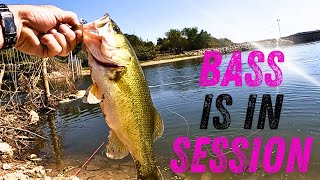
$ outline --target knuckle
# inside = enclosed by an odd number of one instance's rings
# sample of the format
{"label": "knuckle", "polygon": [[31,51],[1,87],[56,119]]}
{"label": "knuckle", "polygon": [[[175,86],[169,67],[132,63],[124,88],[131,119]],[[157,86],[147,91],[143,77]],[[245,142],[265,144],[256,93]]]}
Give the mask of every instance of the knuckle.
{"label": "knuckle", "polygon": [[67,39],[67,40],[72,41],[76,39],[76,34],[73,32],[68,32],[64,34]]}
{"label": "knuckle", "polygon": [[77,18],[77,14],[71,11],[64,11],[63,13],[66,18],[70,21],[76,20]]}
{"label": "knuckle", "polygon": [[67,11],[68,14],[69,12],[69,16],[75,18],[77,18],[77,14],[76,13],[71,11]]}
{"label": "knuckle", "polygon": [[46,7],[47,8],[56,10],[60,11],[61,9],[53,5],[42,5],[42,7]]}
{"label": "knuckle", "polygon": [[60,53],[59,56],[61,56],[65,57],[69,55],[71,53],[68,51],[64,51]]}
{"label": "knuckle", "polygon": [[61,53],[63,49],[59,44],[53,44],[49,46],[47,46],[50,53],[55,54],[53,55],[57,55]]}
{"label": "knuckle", "polygon": [[51,52],[51,56],[49,57],[52,57],[62,54],[58,51],[54,51],[56,52]]}
{"label": "knuckle", "polygon": [[40,40],[42,44],[48,44],[50,42],[50,38],[49,35],[46,35],[42,37],[41,38]]}
{"label": "knuckle", "polygon": [[64,56],[62,57],[68,56],[70,52],[70,48],[69,47],[65,47],[63,48],[62,49],[60,53],[59,51],[59,56]]}

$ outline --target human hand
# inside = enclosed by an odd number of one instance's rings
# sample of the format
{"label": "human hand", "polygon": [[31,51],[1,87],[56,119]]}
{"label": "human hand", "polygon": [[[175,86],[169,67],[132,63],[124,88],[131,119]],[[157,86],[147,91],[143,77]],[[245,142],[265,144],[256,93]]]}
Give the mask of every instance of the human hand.
{"label": "human hand", "polygon": [[68,11],[64,11],[54,6],[43,6],[21,5],[11,5],[7,7],[9,7],[10,11],[14,14],[15,22],[17,29],[17,41],[15,47],[19,50],[27,54],[34,55],[41,57],[63,56],[67,56],[75,47],[82,39],[82,34],[81,30],[72,31],[72,27],[80,24],[75,13]]}

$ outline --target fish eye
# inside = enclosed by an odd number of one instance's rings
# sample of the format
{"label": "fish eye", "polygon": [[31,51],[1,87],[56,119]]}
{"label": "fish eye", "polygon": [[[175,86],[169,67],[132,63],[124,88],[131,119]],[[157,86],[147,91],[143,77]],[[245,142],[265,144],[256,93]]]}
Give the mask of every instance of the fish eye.
{"label": "fish eye", "polygon": [[111,23],[113,30],[117,33],[121,33],[121,30],[120,29],[115,22],[111,19]]}
{"label": "fish eye", "polygon": [[119,27],[116,25],[115,26],[114,24],[113,29],[116,33],[120,33],[121,32]]}

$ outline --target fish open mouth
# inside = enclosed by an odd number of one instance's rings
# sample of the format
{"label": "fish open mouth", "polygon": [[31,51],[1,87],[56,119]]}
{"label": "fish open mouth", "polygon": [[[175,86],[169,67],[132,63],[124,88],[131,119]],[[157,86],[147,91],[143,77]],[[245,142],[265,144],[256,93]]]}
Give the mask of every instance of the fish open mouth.
{"label": "fish open mouth", "polygon": [[95,54],[94,54],[87,49],[87,52],[90,53],[91,53],[91,54],[94,58],[94,59],[97,63],[97,64],[101,65],[105,67],[117,67],[122,65],[118,63],[111,58],[110,57],[106,57],[106,55],[101,53]]}
{"label": "fish open mouth", "polygon": [[113,61],[109,60],[101,60],[97,59],[86,47],[86,50],[88,54],[89,65],[91,64],[90,61],[96,64],[100,67],[109,68],[119,68],[124,67],[126,66],[122,66],[118,64]]}
{"label": "fish open mouth", "polygon": [[105,67],[112,68],[125,67],[123,66],[119,66],[118,64],[110,62],[111,63],[108,62],[100,61],[97,59],[95,59],[96,63],[100,65]]}
{"label": "fish open mouth", "polygon": [[79,25],[75,28],[81,29],[83,34],[83,40],[84,48],[88,53],[92,55],[95,62],[101,66],[106,67],[110,67],[114,68],[121,67],[125,67],[128,65],[128,61],[126,61],[127,55],[124,53],[122,48],[123,38],[122,36],[124,36],[121,32],[118,26],[111,19],[107,13],[101,19],[88,23]]}

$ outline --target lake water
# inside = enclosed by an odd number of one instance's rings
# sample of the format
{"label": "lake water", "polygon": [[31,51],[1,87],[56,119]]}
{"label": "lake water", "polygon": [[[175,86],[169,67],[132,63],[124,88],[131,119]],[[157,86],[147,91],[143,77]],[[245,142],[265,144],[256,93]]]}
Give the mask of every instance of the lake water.
{"label": "lake water", "polygon": [[[166,180],[172,175],[169,165],[172,158],[178,158],[172,150],[173,140],[179,136],[188,136],[192,142],[192,147],[197,136],[208,136],[212,137],[225,136],[231,141],[235,136],[247,136],[251,145],[254,137],[259,136],[263,137],[263,146],[271,136],[280,136],[285,138],[287,143],[286,150],[288,152],[290,142],[292,137],[300,137],[304,145],[305,137],[313,137],[313,144],[308,173],[300,173],[296,172],[288,174],[285,171],[285,162],[279,174],[267,174],[262,167],[262,155],[260,158],[258,172],[253,174],[247,172],[240,174],[233,174],[229,170],[221,174],[212,174],[207,166],[208,173],[197,174],[185,173],[180,176],[192,179],[227,179],[319,179],[320,159],[320,52],[320,43],[313,43],[281,48],[285,56],[285,63],[277,63],[282,70],[284,79],[281,85],[275,88],[268,87],[264,81],[260,87],[248,87],[243,80],[243,87],[236,87],[231,82],[228,87],[198,87],[202,59],[182,61],[168,64],[144,67],[143,69],[150,88],[153,101],[163,119],[165,127],[164,135],[155,143],[155,151],[158,162]],[[102,142],[107,140],[109,129],[106,125],[98,105],[91,105],[83,104],[80,99],[72,102],[60,105],[56,114],[49,117],[49,121],[43,128],[43,134],[49,139],[47,144],[39,152],[42,157],[48,160],[49,165],[60,168],[67,165],[80,166]],[[284,98],[279,126],[278,130],[270,130],[267,122],[264,130],[257,131],[257,123],[261,102],[262,94],[271,94],[273,107],[275,103],[276,94],[284,94]],[[216,130],[212,124],[212,116],[221,115],[214,106],[216,97],[220,94],[230,94],[233,99],[233,105],[226,107],[231,116],[231,126],[226,130]],[[92,162],[102,170],[109,171],[116,168],[121,172],[121,168],[128,169],[122,173],[131,174],[126,178],[135,177],[135,171],[131,157],[120,160],[112,160],[105,157],[103,147]],[[210,122],[207,130],[199,129],[205,94],[213,94],[213,104],[210,115]],[[243,129],[249,95],[253,93],[258,95],[253,121],[252,130]],[[248,52],[242,52],[243,72],[251,72],[247,63]],[[90,77],[86,76],[79,83],[80,89],[86,89],[91,83]],[[230,59],[231,55],[224,55],[220,69],[223,74]],[[201,163],[208,165],[208,160],[212,158],[211,146],[208,146],[208,156]],[[266,62],[262,66],[263,72],[271,72]],[[265,57],[273,50],[263,50]],[[101,177],[107,179],[111,177],[110,172]],[[234,157],[233,153],[228,153],[228,158]],[[191,151],[188,151],[190,162],[192,156]],[[250,161],[250,153],[246,151],[248,159]],[[284,160],[287,161],[287,153]]]}

